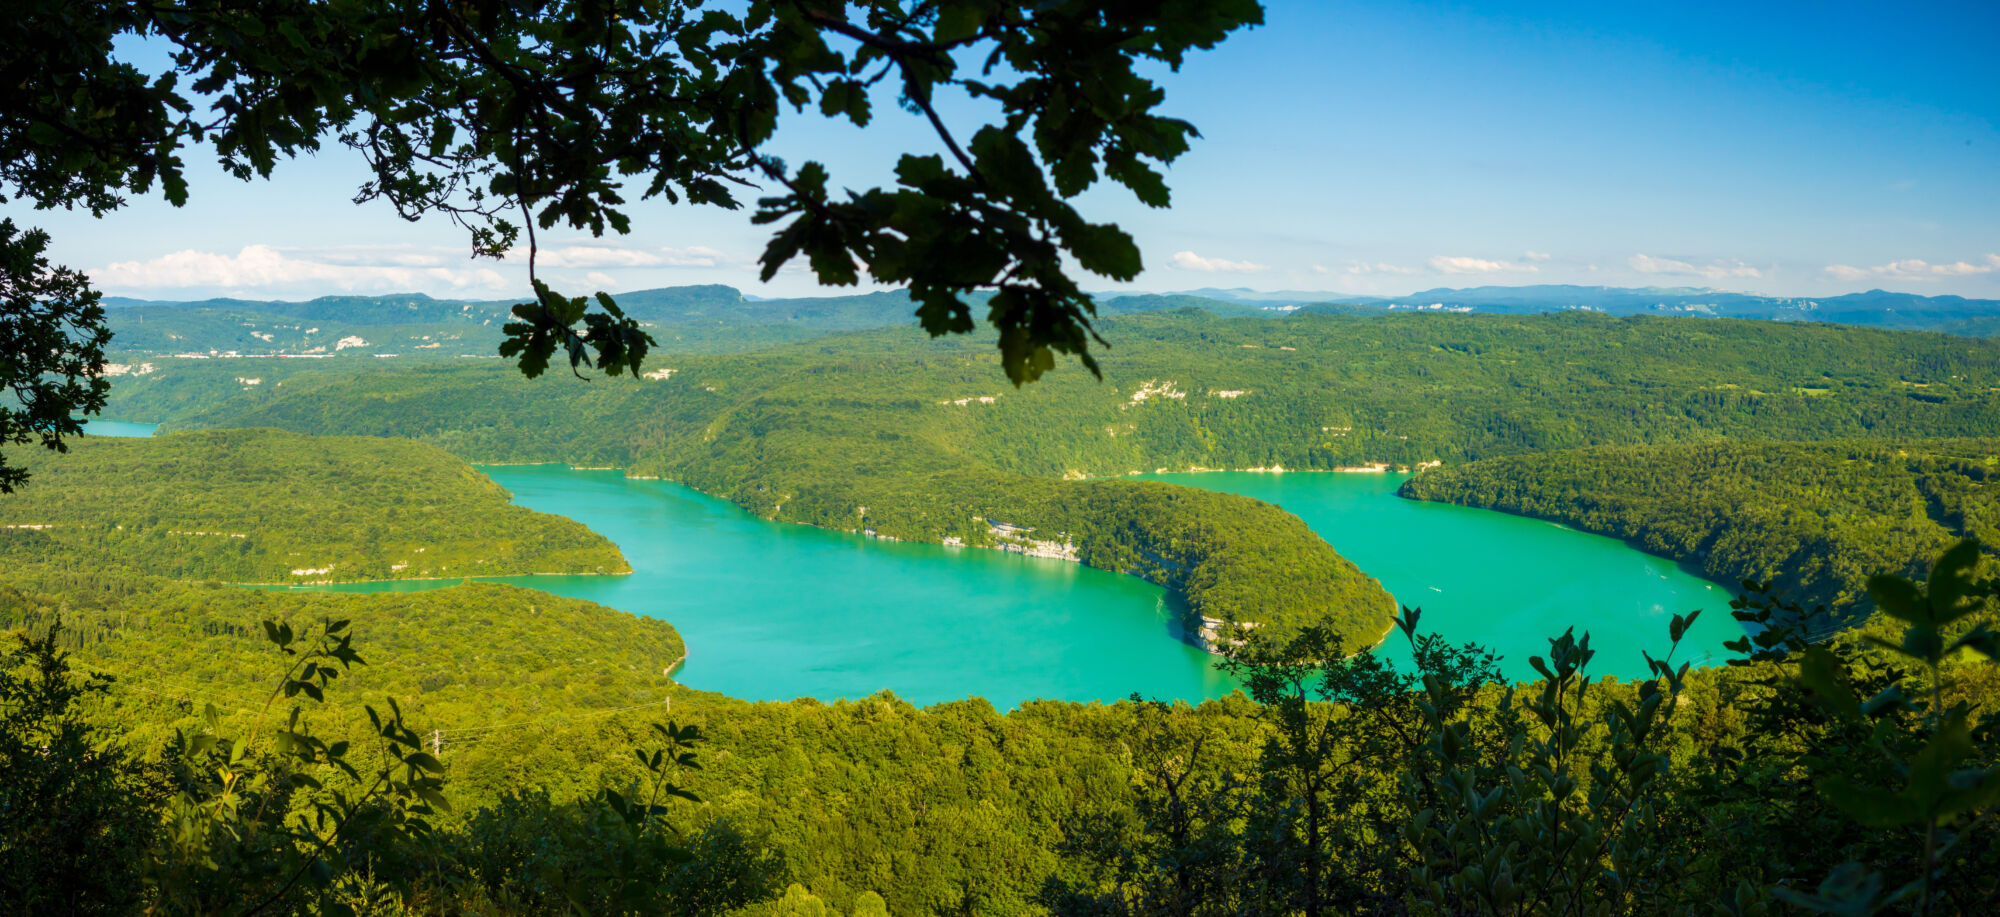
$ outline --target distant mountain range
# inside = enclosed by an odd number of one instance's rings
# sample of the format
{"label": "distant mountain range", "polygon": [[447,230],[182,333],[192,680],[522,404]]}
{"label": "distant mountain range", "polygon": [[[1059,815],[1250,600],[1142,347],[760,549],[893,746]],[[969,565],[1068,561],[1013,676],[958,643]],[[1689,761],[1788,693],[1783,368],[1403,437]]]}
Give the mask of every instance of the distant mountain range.
{"label": "distant mountain range", "polygon": [[[172,302],[105,297],[116,350],[124,358],[143,355],[336,356],[372,355],[493,356],[515,301],[435,299],[419,293],[380,296],[328,296],[306,301],[261,301],[230,299]],[[699,285],[618,293],[619,306],[650,329],[665,350],[676,352],[734,352],[816,337],[829,333],[913,324],[914,306],[905,291],[825,297],[774,299],[749,297],[729,286]],[[1142,294],[1103,301],[1099,310],[1106,315],[1197,307],[1224,316],[1279,314],[1257,306],[1204,297]],[[983,297],[973,297],[975,312],[982,312]]]}
{"label": "distant mountain range", "polygon": [[1925,329],[1990,336],[2000,321],[2000,301],[1971,299],[1952,295],[1932,296],[1878,290],[1821,298],[1777,297],[1700,288],[1628,288],[1568,285],[1537,285],[1431,289],[1397,297],[1371,297],[1319,292],[1203,288],[1179,294],[1276,309],[1294,305],[1311,312],[1324,303],[1377,307],[1389,310],[1424,310],[1518,314],[1584,309],[1615,315],[1686,315],[1784,321],[1815,321],[1900,329]]}
{"label": "distant mountain range", "polygon": [[[106,297],[116,351],[155,354],[192,353],[285,354],[291,355],[412,354],[490,356],[495,352],[515,301],[435,299],[418,293],[380,296],[330,296],[302,302],[219,299],[177,303]],[[912,309],[907,294],[899,292],[802,299],[750,299],[730,286],[700,285],[618,293],[620,307],[644,324],[670,351],[705,352],[743,350],[845,330],[882,327],[911,321]]]}
{"label": "distant mountain range", "polygon": [[[1098,296],[1101,315],[1195,308],[1224,316],[1280,316],[1297,313],[1372,314],[1400,311],[1438,311],[1522,314],[1584,309],[1616,315],[1668,315],[1840,323],[1882,328],[1935,330],[1971,336],[2000,336],[2000,301],[1873,291],[1819,299],[1774,297],[1695,288],[1626,288],[1546,285],[1429,290],[1401,297],[1360,297],[1316,292],[1201,289],[1169,294],[1117,293]],[[330,296],[302,302],[213,299],[194,302],[160,302],[107,296],[115,350],[123,354],[390,355],[493,356],[514,301],[435,299],[418,293],[382,296]],[[728,285],[699,285],[627,292],[617,296],[623,309],[649,327],[666,350],[684,352],[740,351],[837,332],[911,324],[914,308],[905,291],[825,297],[768,299],[747,296]]]}

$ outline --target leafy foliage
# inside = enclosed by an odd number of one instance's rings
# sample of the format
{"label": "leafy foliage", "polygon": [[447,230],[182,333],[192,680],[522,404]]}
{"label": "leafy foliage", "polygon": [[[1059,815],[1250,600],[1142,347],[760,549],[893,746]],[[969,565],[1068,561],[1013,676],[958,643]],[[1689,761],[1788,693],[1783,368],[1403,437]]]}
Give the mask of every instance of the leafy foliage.
{"label": "leafy foliage", "polygon": [[[345,770],[291,769],[302,749],[343,753],[358,774],[423,779],[426,730],[405,710],[401,735],[375,754],[390,719],[338,729],[336,691],[360,691],[365,672],[475,645],[483,636],[421,641],[367,622],[290,630],[278,619],[240,639],[294,649],[273,703],[319,711],[320,728],[250,712],[191,727],[203,751],[252,749],[206,773],[242,775],[233,808],[216,780],[164,784],[216,812],[255,813],[268,788],[288,788],[305,823],[217,820],[204,836],[219,868],[189,872],[163,860],[142,893],[198,902],[232,887],[259,897],[281,889],[300,863],[319,862],[273,910],[316,913],[364,904],[428,913],[556,914],[576,905],[593,912],[712,913],[761,901],[751,913],[942,912],[1097,914],[1454,913],[1775,913],[1787,906],[1841,913],[1977,913],[1991,899],[2000,850],[1992,824],[2000,679],[1989,656],[1995,585],[1969,543],[1946,554],[1923,583],[1882,576],[1873,585],[1906,627],[1888,647],[1862,640],[1808,644],[1785,615],[1765,615],[1780,648],[1741,665],[1696,671],[1668,654],[1651,662],[1652,678],[1628,684],[1592,679],[1589,635],[1561,634],[1536,662],[1541,682],[1496,684],[1491,657],[1422,631],[1416,608],[1398,618],[1415,667],[1401,672],[1370,653],[1349,657],[1337,632],[1312,628],[1279,640],[1255,634],[1233,657],[1252,693],[1200,705],[1031,703],[1004,715],[977,699],[917,710],[888,697],[841,703],[749,704],[682,693],[669,723],[647,713],[550,721],[481,757],[446,743],[442,792],[454,811],[392,793],[380,807],[333,807],[316,829],[310,816],[331,799],[289,774],[340,784]],[[158,713],[126,704],[53,710],[73,723],[130,726]],[[114,749],[103,761],[141,788],[187,759],[133,760]],[[352,596],[284,596],[298,616],[374,608]],[[177,810],[161,797],[100,791],[150,818]],[[68,678],[51,640],[21,677]],[[5,728],[38,737],[49,716],[10,705]],[[63,862],[41,860],[29,873],[76,881]],[[429,830],[399,830],[396,811],[422,817]],[[457,601],[524,594],[482,586]],[[348,659],[362,632],[373,667]],[[151,684],[119,679],[104,700]],[[1677,616],[1667,633],[1669,647],[1689,622]]]}
{"label": "leafy foliage", "polygon": [[[227,725],[259,707],[266,635],[262,622],[273,621],[300,632],[320,619],[345,620],[375,664],[343,676],[356,693],[396,699],[408,722],[427,734],[438,730],[456,751],[473,751],[494,725],[536,723],[621,709],[667,707],[676,688],[668,672],[687,652],[671,625],[577,600],[498,584],[476,583],[406,594],[366,594],[272,591],[176,583],[155,578],[14,568],[0,585],[0,628],[42,636],[61,621],[58,643],[83,671],[108,673],[142,689],[117,703],[134,720],[124,727],[132,747],[148,751],[175,728],[196,729],[206,704],[218,707]],[[494,758],[454,756],[466,767],[502,767],[504,753]],[[329,701],[348,726],[359,726],[363,712]]]}
{"label": "leafy foliage", "polygon": [[[725,827],[710,828],[692,844],[670,839],[652,826],[669,811],[656,803],[636,813],[608,789],[584,815],[598,830],[589,847],[570,834],[571,855],[590,851],[589,868],[555,875],[503,871],[504,885],[484,886],[477,865],[514,866],[493,856],[537,813],[503,805],[445,834],[437,828],[452,806],[444,794],[446,768],[392,697],[382,709],[366,705],[365,741],[321,737],[308,724],[302,699],[321,705],[336,681],[363,664],[345,620],[323,620],[302,633],[283,621],[266,619],[261,634],[290,663],[241,733],[224,730],[221,711],[207,704],[198,730],[174,735],[160,761],[147,763],[101,747],[84,754],[80,698],[107,690],[109,679],[74,680],[55,625],[41,638],[25,638],[0,672],[0,759],[7,802],[0,849],[10,863],[8,904],[89,913],[373,913],[382,900],[399,912],[404,902],[493,906],[488,893],[499,891],[509,913],[551,913],[575,907],[630,914],[709,914],[723,912],[769,893],[771,863]],[[695,729],[658,725],[672,756],[652,759],[656,794],[698,804],[700,797],[665,782],[665,768],[695,769]],[[554,900],[535,901],[533,879],[554,879],[561,891]],[[406,856],[422,852],[427,863],[413,870],[394,867]],[[38,739],[53,743],[39,749],[19,746]],[[558,827],[544,811],[542,829]]]}
{"label": "leafy foliage", "polygon": [[[1789,906],[1822,913],[1980,913],[1992,903],[2000,843],[1988,821],[2000,805],[1993,667],[1991,625],[1995,583],[1977,576],[1979,548],[1965,541],[1936,561],[1928,586],[1880,575],[1871,584],[1907,629],[1884,653],[1859,640],[1820,646],[1803,640],[1795,619],[1763,619],[1788,635],[1771,643],[1793,648],[1713,671],[1648,656],[1652,677],[1630,684],[1591,680],[1589,634],[1563,633],[1533,665],[1544,678],[1530,685],[1500,685],[1478,647],[1452,647],[1418,630],[1419,611],[1405,608],[1398,627],[1412,643],[1415,672],[1394,672],[1372,655],[1342,658],[1337,635],[1308,631],[1276,645],[1253,640],[1235,655],[1268,724],[1254,781],[1191,767],[1214,738],[1159,719],[1142,728],[1165,742],[1172,780],[1137,783],[1140,812],[1162,813],[1098,849],[1097,869],[1052,885],[1046,900],[1060,914],[1768,914]],[[1677,645],[1693,616],[1676,616],[1667,635]]]}
{"label": "leafy foliage", "polygon": [[[469,231],[475,254],[503,257],[525,239],[534,299],[518,305],[503,348],[532,377],[559,355],[572,367],[635,373],[654,340],[609,297],[567,298],[534,278],[537,229],[629,232],[628,197],[739,209],[741,190],[769,186],[752,219],[778,227],[762,259],[767,277],[802,256],[823,284],[854,285],[864,269],[876,282],[908,287],[931,334],[966,333],[976,326],[971,295],[980,291],[1010,379],[1032,381],[1067,352],[1094,366],[1088,350],[1093,303],[1066,271],[1065,258],[1098,275],[1129,281],[1142,269],[1136,245],[1115,225],[1090,223],[1068,202],[1104,179],[1124,186],[1149,207],[1169,203],[1160,168],[1187,150],[1194,126],[1157,113],[1165,94],[1139,71],[1150,64],[1178,68],[1186,56],[1263,19],[1256,0],[1057,5],[969,0],[809,4],[769,0],[713,7],[696,0],[561,0],[523,4],[326,4],[265,0],[250,8],[37,2],[17,10],[4,33],[12,92],[0,112],[0,185],[40,207],[83,206],[100,215],[157,184],[176,206],[188,198],[184,146],[211,143],[229,175],[266,178],[279,159],[317,152],[329,135],[362,154],[371,171],[356,200],[386,199],[404,218],[443,213]],[[783,118],[809,113],[869,125],[884,80],[902,106],[924,117],[951,157],[901,155],[894,187],[836,197],[822,163],[787,164],[763,151]],[[149,76],[112,56],[115,38],[146,35],[173,48],[166,72]],[[941,93],[991,103],[996,116],[961,141],[936,106]]]}
{"label": "leafy foliage", "polygon": [[109,679],[72,677],[57,646],[59,627],[37,637],[22,636],[0,660],[0,898],[22,913],[62,911],[79,914],[129,913],[140,901],[139,884],[144,854],[159,839],[160,827],[147,809],[164,795],[159,783],[99,750],[95,733],[78,708],[86,697],[109,692]]}
{"label": "leafy foliage", "polygon": [[[81,429],[76,417],[100,410],[111,386],[103,376],[104,348],[111,338],[97,292],[89,288],[85,275],[63,267],[52,267],[44,255],[49,236],[40,230],[19,231],[11,219],[0,220],[0,392],[0,446],[35,442],[51,450],[64,451]],[[29,473],[0,455],[0,494],[11,493]],[[4,116],[0,116],[0,139],[8,131]],[[9,166],[0,166],[1,181]]]}

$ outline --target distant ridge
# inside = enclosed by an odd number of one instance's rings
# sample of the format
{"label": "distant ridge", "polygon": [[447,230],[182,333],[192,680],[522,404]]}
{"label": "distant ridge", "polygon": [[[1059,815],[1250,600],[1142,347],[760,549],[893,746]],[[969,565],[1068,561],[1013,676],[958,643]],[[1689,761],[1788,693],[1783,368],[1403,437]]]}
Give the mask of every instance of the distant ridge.
{"label": "distant ridge", "polygon": [[[1399,297],[1366,297],[1317,292],[1206,288],[1178,293],[1104,293],[1097,298],[1102,316],[1197,308],[1222,317],[1280,317],[1294,313],[1364,315],[1398,311],[1439,311],[1522,315],[1583,309],[1617,316],[1666,315],[1832,323],[1900,330],[1931,330],[1967,336],[2000,335],[2000,301],[1876,291],[1821,298],[1779,297],[1696,288],[1628,288],[1568,285],[1437,288]],[[116,351],[124,354],[317,355],[357,354],[492,357],[514,300],[454,300],[411,293],[376,296],[327,296],[305,301],[206,300],[174,303],[106,296]],[[914,325],[914,305],[904,290],[821,297],[758,298],[725,285],[694,285],[617,293],[621,308],[647,326],[667,352],[723,352],[753,349],[841,332]],[[977,312],[983,297],[969,297]]]}
{"label": "distant ridge", "polygon": [[[260,301],[224,298],[179,303],[106,296],[116,350],[125,355],[347,356],[360,355],[493,356],[515,300],[438,299],[420,293],[372,296],[328,296],[302,301]],[[667,352],[722,352],[755,349],[829,334],[915,324],[915,306],[904,290],[821,297],[759,298],[725,285],[693,285],[616,293],[620,308],[646,326]],[[1256,307],[1206,297],[1138,295],[1101,302],[1102,315],[1194,308],[1225,316],[1273,314]],[[985,293],[967,297],[977,312],[983,312]]]}
{"label": "distant ridge", "polygon": [[1554,284],[1546,285],[1438,288],[1396,297],[1359,296],[1325,292],[1203,288],[1179,294],[1270,308],[1282,304],[1296,305],[1308,311],[1325,311],[1321,303],[1372,306],[1393,310],[1429,310],[1510,314],[1526,314],[1581,309],[1616,315],[1687,315],[1785,321],[1818,321],[1906,330],[1923,329],[1978,333],[2000,318],[2000,302],[1949,295],[1931,296],[1878,290],[1827,297],[1781,297],[1689,287],[1656,287],[1634,288]]}

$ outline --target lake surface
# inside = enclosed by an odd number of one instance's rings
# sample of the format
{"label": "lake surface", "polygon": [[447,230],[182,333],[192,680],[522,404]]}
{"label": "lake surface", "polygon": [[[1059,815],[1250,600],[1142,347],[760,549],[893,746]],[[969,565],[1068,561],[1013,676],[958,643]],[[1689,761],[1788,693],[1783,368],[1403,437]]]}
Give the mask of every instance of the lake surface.
{"label": "lake surface", "polygon": [[[920,705],[981,695],[1003,709],[1033,698],[1116,701],[1138,691],[1155,697],[1198,699],[1228,693],[1235,685],[1213,670],[1206,654],[1169,636],[1164,590],[1140,580],[1064,562],[981,549],[895,542],[758,519],[725,502],[667,482],[625,479],[618,471],[579,471],[560,466],[482,466],[522,506],[572,517],[619,544],[636,573],[619,577],[544,576],[497,579],[667,620],[682,633],[690,654],[677,679],[693,687],[755,700],[859,698],[887,689]],[[432,588],[449,583],[406,581],[314,587],[376,593]]]}
{"label": "lake surface", "polygon": [[112,420],[91,419],[83,423],[85,434],[91,436],[122,437],[149,437],[153,435],[158,425]]}
{"label": "lake surface", "polygon": [[[1554,523],[1491,511],[1404,499],[1394,495],[1407,475],[1354,473],[1280,473],[1213,472],[1139,477],[1249,496],[1282,506],[1301,518],[1346,557],[1377,579],[1404,605],[1422,608],[1419,629],[1439,633],[1455,644],[1475,641],[1503,656],[1503,673],[1520,680],[1536,678],[1528,657],[1547,654],[1548,640],[1572,626],[1591,635],[1593,673],[1635,677],[1648,674],[1641,651],[1661,657],[1669,650],[1668,625],[1672,614],[1703,610],[1674,660],[1717,664],[1729,654],[1721,644],[1744,634],[1727,605],[1734,594],[1689,572],[1675,562],[1645,554],[1613,538],[1584,533]],[[1407,641],[1396,631],[1381,651],[1400,663],[1409,660]]]}
{"label": "lake surface", "polygon": [[[1194,700],[1229,693],[1236,684],[1213,669],[1212,658],[1171,636],[1165,593],[1144,581],[1057,561],[979,549],[893,542],[758,519],[732,505],[668,482],[629,480],[616,471],[579,471],[560,466],[483,466],[522,506],[572,517],[617,542],[636,570],[628,577],[541,576],[500,579],[669,621],[685,636],[691,655],[677,677],[690,686],[750,699],[855,698],[886,689],[920,704],[982,695],[1003,709],[1034,698],[1114,701],[1131,695]],[[1609,539],[1496,512],[1406,501],[1394,496],[1400,475],[1216,474],[1160,476],[1173,482],[1251,495],[1290,508],[1406,603],[1425,608],[1424,624],[1459,642],[1478,641],[1502,653],[1509,676],[1532,678],[1528,656],[1547,651],[1546,639],[1572,624],[1592,632],[1596,674],[1643,675],[1640,648],[1664,652],[1668,614],[1708,608],[1686,647],[1695,659],[1741,633],[1726,613],[1727,593],[1675,566]],[[438,587],[442,583],[408,581],[321,587],[351,591],[392,592]],[[1404,660],[1408,649],[1396,637],[1382,651]]]}
{"label": "lake surface", "polygon": [[[1144,581],[1059,561],[980,549],[893,542],[758,519],[729,504],[673,483],[626,479],[621,472],[542,466],[482,466],[520,505],[573,518],[618,543],[636,572],[624,577],[546,576],[496,578],[669,621],[685,636],[690,655],[677,677],[690,686],[755,700],[856,698],[887,689],[920,705],[981,695],[1003,709],[1034,698],[1113,701],[1132,695],[1193,700],[1226,694],[1237,685],[1214,670],[1212,658],[1172,636],[1167,595]],[[1595,675],[1639,676],[1647,672],[1639,651],[1665,652],[1670,614],[1705,609],[1676,659],[1713,662],[1741,631],[1727,613],[1728,591],[1617,541],[1538,520],[1395,497],[1403,475],[1206,473],[1143,477],[1265,499],[1293,512],[1405,603],[1425,609],[1421,625],[1459,642],[1478,642],[1501,654],[1506,675],[1533,678],[1527,657],[1547,652],[1547,638],[1572,625],[1592,635]],[[398,581],[309,588],[363,592],[404,592],[448,586],[450,581]],[[95,436],[150,436],[156,425],[93,419],[86,430]],[[1406,662],[1407,646],[1394,634],[1380,652]]]}

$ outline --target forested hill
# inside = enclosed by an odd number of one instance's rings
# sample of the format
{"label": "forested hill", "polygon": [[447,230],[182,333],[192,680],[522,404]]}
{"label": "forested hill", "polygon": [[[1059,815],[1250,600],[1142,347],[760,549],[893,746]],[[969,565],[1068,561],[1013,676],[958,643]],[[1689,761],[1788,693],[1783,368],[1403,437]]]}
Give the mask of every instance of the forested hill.
{"label": "forested hill", "polygon": [[[113,348],[127,367],[185,356],[404,357],[492,357],[503,339],[501,328],[511,320],[512,301],[439,300],[418,293],[382,296],[329,296],[306,301],[262,301],[226,299],[174,303],[108,297],[108,321],[115,333]],[[915,306],[903,291],[838,296],[777,299],[751,298],[726,285],[699,285],[627,292],[617,295],[620,306],[656,338],[663,353],[730,353],[807,340],[836,332],[912,325]],[[1099,308],[1104,315],[1199,307],[1224,316],[1270,314],[1260,307],[1198,297],[1140,295],[1107,300]],[[262,368],[241,374],[261,376]]]}
{"label": "forested hill", "polygon": [[[418,293],[381,296],[330,296],[299,302],[218,299],[189,302],[159,302],[112,297],[106,300],[117,358],[132,366],[182,355],[303,356],[492,357],[514,301],[435,299]],[[1341,297],[1324,293],[1268,294],[1221,289],[1169,294],[1109,294],[1098,298],[1099,315],[1108,317],[1193,308],[1221,317],[1281,317],[1291,313],[1374,314],[1397,310],[1448,311],[1519,315],[1582,309],[1617,315],[1724,317],[1792,322],[1828,322],[1881,328],[1934,330],[1969,336],[1992,336],[2000,319],[2000,302],[1874,291],[1820,299],[1776,298],[1703,289],[1632,289],[1546,285],[1429,290],[1394,299]],[[659,353],[735,353],[806,341],[837,332],[913,326],[914,307],[906,292],[772,299],[749,297],[729,286],[699,285],[618,293],[618,303],[660,341]]]}
{"label": "forested hill", "polygon": [[1412,315],[1222,319],[1191,310],[1105,320],[1104,382],[1070,366],[1018,390],[1006,384],[985,347],[904,329],[853,334],[753,354],[657,357],[646,368],[656,378],[525,381],[503,366],[473,365],[299,375],[281,385],[242,386],[220,360],[176,365],[116,384],[107,416],[201,426],[267,425],[425,438],[481,460],[563,460],[681,476],[694,468],[749,475],[778,457],[731,445],[754,431],[769,454],[775,443],[845,446],[793,459],[829,469],[930,472],[969,465],[1045,477],[1114,475],[1158,469],[1404,465],[1605,444],[1973,435],[2000,428],[2000,341],[1812,324],[1560,314],[1544,316]]}
{"label": "forested hill", "polygon": [[1944,548],[1967,535],[2000,546],[2000,439],[1839,442],[1817,444],[1747,443],[1593,448],[1499,458],[1427,471],[1404,483],[1404,496],[1537,516],[1627,540],[1651,552],[1697,564],[1711,579],[1776,581],[1807,606],[1822,603],[1850,618],[1864,608],[1866,576],[1887,571],[1917,574]]}
{"label": "forested hill", "polygon": [[0,503],[0,556],[18,564],[60,556],[77,569],[119,569],[180,579],[272,583],[553,573],[625,573],[630,569],[615,545],[575,521],[514,506],[502,488],[441,449],[420,443],[359,437],[313,437],[266,428],[176,434],[147,439],[84,439],[65,454],[21,452],[32,482]]}

